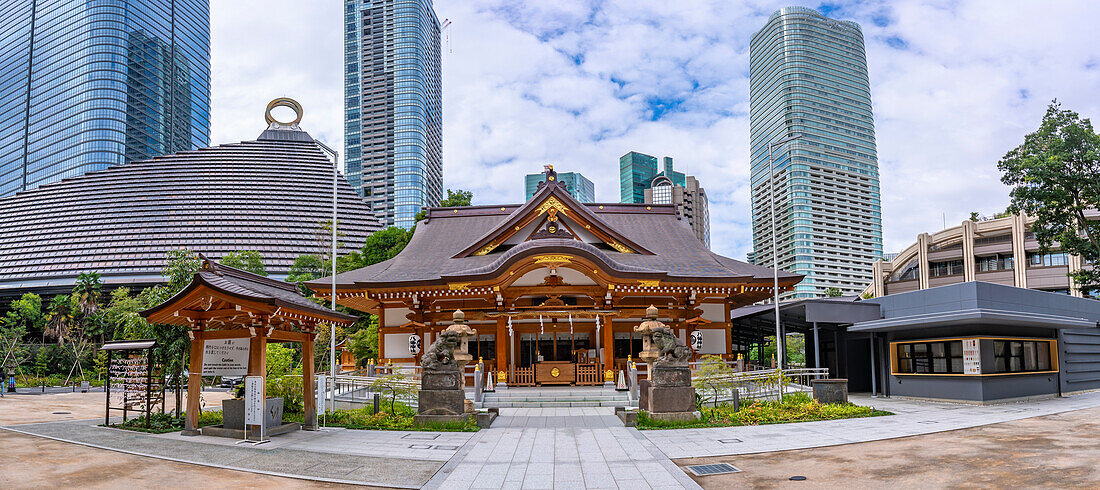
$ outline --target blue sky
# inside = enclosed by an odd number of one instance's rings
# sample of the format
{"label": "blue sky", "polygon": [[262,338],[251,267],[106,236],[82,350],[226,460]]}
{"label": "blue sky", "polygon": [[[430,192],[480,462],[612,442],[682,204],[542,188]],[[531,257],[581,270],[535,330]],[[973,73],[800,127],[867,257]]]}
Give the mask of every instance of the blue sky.
{"label": "blue sky", "polygon": [[[618,157],[629,150],[675,158],[678,169],[698,177],[710,196],[713,250],[741,260],[751,247],[748,177],[748,40],[774,10],[791,4],[815,7],[834,18],[859,22],[866,38],[882,180],[885,251],[897,251],[913,242],[917,234],[957,224],[973,211],[989,215],[1007,206],[1007,189],[999,183],[996,161],[1037,127],[1046,105],[1055,97],[1085,117],[1100,118],[1100,32],[1095,27],[1100,1],[924,1],[782,2],[760,1],[540,1],[436,0],[437,16],[453,21],[444,48],[444,186],[473,190],[477,204],[516,202],[523,200],[523,176],[553,162],[559,171],[579,171],[595,182],[598,201],[618,201]],[[262,108],[274,97],[290,95],[306,107],[302,127],[338,148],[342,139],[342,2],[234,1],[212,1],[213,144],[254,138],[263,127]]]}

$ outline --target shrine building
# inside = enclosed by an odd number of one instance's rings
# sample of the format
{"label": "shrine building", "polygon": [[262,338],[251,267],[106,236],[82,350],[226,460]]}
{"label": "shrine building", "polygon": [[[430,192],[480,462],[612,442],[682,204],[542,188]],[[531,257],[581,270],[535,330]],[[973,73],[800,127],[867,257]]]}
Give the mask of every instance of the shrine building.
{"label": "shrine building", "polygon": [[[336,275],[337,303],[379,316],[379,363],[418,364],[420,353],[449,325],[455,309],[461,309],[477,336],[470,341],[469,352],[494,372],[505,371],[510,385],[602,384],[604,371],[622,369],[641,349],[641,339],[632,329],[643,321],[647,306],[657,306],[660,320],[672,327],[681,341],[693,347],[695,357],[714,353],[730,360],[759,342],[770,332],[731,327],[730,310],[773,296],[773,270],[712,253],[698,240],[673,205],[581,203],[569,195],[550,167],[539,190],[524,204],[429,209],[427,218],[419,222],[409,244],[391,260]],[[331,297],[331,277],[306,283],[319,297]],[[780,271],[779,292],[789,291],[803,276]]]}

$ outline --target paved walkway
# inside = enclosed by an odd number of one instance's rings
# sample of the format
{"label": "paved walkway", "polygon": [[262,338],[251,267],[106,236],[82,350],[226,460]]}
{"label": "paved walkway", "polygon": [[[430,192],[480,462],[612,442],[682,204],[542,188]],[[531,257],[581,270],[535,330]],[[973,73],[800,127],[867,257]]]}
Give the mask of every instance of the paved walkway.
{"label": "paved walkway", "polygon": [[640,431],[671,459],[757,453],[828,446],[881,440],[967,428],[1100,406],[1100,391],[1066,397],[1026,402],[982,406],[857,396],[850,397],[852,402],[892,412],[897,415],[854,419],[770,425],[696,429],[652,430]]}
{"label": "paved walkway", "polygon": [[332,482],[407,488],[418,488],[427,482],[471,437],[473,433],[334,430],[322,432],[299,432],[278,436],[270,442],[257,446],[236,445],[234,439],[204,436],[186,437],[175,434],[155,435],[97,426],[101,419],[3,426],[7,430],[105,449],[181,462],[281,476]]}
{"label": "paved walkway", "polygon": [[[656,446],[634,429],[623,427],[613,413],[613,408],[500,409],[501,415],[490,429],[480,431],[468,444],[429,481],[425,488],[510,488],[539,489],[562,488],[614,488],[633,489],[700,488],[688,476],[665,456]],[[578,419],[592,425],[582,427],[575,424]]]}

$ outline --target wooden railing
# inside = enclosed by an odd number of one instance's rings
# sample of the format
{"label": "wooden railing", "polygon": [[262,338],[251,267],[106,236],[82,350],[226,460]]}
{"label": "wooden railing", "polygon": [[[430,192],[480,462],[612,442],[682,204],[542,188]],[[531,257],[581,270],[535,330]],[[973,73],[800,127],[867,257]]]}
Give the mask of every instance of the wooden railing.
{"label": "wooden railing", "polygon": [[577,364],[576,369],[576,385],[597,385],[602,384],[602,376],[598,364]]}
{"label": "wooden railing", "polygon": [[514,370],[513,379],[510,383],[514,386],[534,386],[535,382],[534,367],[525,368],[517,367]]}

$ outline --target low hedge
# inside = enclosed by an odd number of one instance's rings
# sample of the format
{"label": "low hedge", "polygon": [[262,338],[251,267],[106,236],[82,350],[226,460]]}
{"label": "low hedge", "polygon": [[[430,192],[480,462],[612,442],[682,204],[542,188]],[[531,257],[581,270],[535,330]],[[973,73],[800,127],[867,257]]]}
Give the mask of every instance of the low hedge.
{"label": "low hedge", "polygon": [[821,404],[803,392],[784,396],[782,401],[770,400],[755,400],[742,403],[736,412],[731,405],[720,405],[716,407],[699,407],[700,419],[696,421],[678,422],[661,421],[652,419],[643,411],[639,413],[637,424],[638,429],[655,429],[717,427],[773,424],[892,415],[893,413],[850,403],[834,404]]}
{"label": "low hedge", "polygon": [[[468,419],[461,422],[433,423],[418,425],[412,421],[416,411],[402,403],[396,402],[392,413],[387,406],[382,406],[377,414],[372,413],[372,408],[365,408],[350,410],[336,410],[326,415],[319,416],[319,421],[324,420],[325,425],[344,427],[350,429],[390,430],[421,431],[476,432],[479,428],[475,420]],[[284,419],[302,422],[302,414],[285,414]]]}
{"label": "low hedge", "polygon": [[[148,426],[144,415],[126,420],[126,422],[118,424],[111,424],[110,427],[121,429],[158,434],[180,431],[184,429],[184,417],[177,418],[169,414],[163,413],[153,413],[150,417]],[[200,412],[198,423],[199,427],[221,424],[223,419],[221,411]]]}

